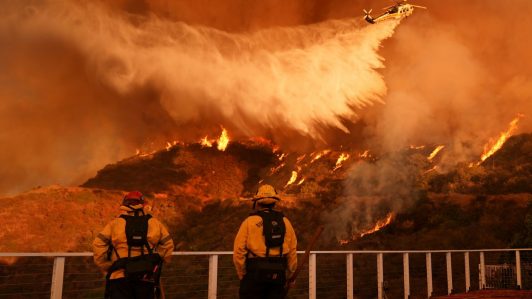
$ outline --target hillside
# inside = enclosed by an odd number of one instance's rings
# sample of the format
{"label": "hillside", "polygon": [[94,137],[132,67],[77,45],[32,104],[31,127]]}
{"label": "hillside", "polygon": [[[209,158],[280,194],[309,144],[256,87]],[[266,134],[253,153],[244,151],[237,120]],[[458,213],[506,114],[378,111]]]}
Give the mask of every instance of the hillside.
{"label": "hillside", "polygon": [[[326,232],[319,245],[320,249],[373,248],[399,249],[507,247],[511,245],[523,229],[526,214],[530,212],[527,205],[532,199],[531,151],[532,133],[511,137],[502,149],[483,163],[475,167],[457,166],[457,170],[444,174],[427,172],[432,166],[426,157],[432,149],[416,150],[408,149],[392,155],[378,158],[370,154],[353,151],[325,151],[309,154],[281,153],[268,144],[255,142],[234,142],[224,152],[197,144],[185,145],[178,144],[158,152],[135,156],[105,167],[80,187],[53,187],[40,188],[9,198],[2,198],[3,209],[0,213],[4,229],[0,234],[0,251],[89,251],[91,241],[106,222],[117,214],[120,200],[126,190],[138,189],[146,194],[153,212],[168,225],[173,234],[178,250],[231,250],[233,237],[240,223],[250,210],[249,198],[261,182],[268,182],[277,187],[284,199],[280,207],[293,222],[303,246],[318,225],[325,224]],[[391,213],[391,223],[378,232],[359,236]],[[386,181],[368,184],[366,180],[376,178],[374,170],[387,169],[396,177],[387,177]],[[396,168],[409,176],[397,176]],[[362,166],[364,176],[356,175]]]}

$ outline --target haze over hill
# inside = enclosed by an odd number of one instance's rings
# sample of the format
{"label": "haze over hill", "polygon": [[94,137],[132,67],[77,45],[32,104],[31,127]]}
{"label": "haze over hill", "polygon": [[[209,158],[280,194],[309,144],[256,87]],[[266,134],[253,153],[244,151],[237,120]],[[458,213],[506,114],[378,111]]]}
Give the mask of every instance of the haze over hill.
{"label": "haze over hill", "polygon": [[237,139],[259,136],[271,139],[285,150],[311,151],[341,145],[381,148],[387,153],[412,144],[447,144],[447,166],[476,157],[486,142],[501,131],[519,112],[525,115],[520,124],[520,132],[530,132],[531,65],[529,60],[531,20],[517,17],[532,6],[529,0],[517,0],[508,5],[492,0],[418,2],[429,7],[397,25],[392,23],[369,26],[361,22],[362,8],[381,8],[389,1],[294,1],[283,3],[273,0],[250,2],[226,0],[208,4],[192,1],[39,1],[4,1],[0,15],[0,126],[3,130],[0,153],[0,194],[15,194],[35,186],[53,184],[78,185],[106,165],[128,157],[138,149],[148,152],[175,140],[188,142],[217,133],[221,123]]}

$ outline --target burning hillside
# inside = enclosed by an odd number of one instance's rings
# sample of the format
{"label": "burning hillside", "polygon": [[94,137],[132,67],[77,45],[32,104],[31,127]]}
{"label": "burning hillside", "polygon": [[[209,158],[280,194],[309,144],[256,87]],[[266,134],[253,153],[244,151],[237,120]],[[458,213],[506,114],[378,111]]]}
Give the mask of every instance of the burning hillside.
{"label": "burning hillside", "polygon": [[[17,194],[36,185],[64,184],[70,187],[85,182],[76,190],[39,188],[8,200],[12,214],[14,201],[34,212],[37,198],[64,197],[85,207],[68,216],[91,214],[96,202],[110,208],[121,191],[139,189],[161,205],[172,228],[182,235],[207,229],[196,222],[202,215],[228,214],[223,225],[233,225],[231,216],[245,214],[241,199],[251,196],[261,182],[273,184],[281,192],[286,210],[302,225],[326,223],[331,246],[338,246],[338,241],[359,242],[406,221],[401,214],[427,201],[460,192],[468,197],[531,193],[530,134],[515,135],[531,129],[530,83],[529,48],[530,19],[514,17],[513,7],[530,8],[530,0],[517,0],[519,5],[501,7],[495,0],[471,0],[448,11],[447,4],[431,3],[434,8],[415,18],[369,25],[353,13],[363,9],[367,1],[296,1],[290,4],[267,0],[257,2],[223,1],[206,8],[191,1],[8,1],[0,12],[0,102],[0,125],[4,129],[0,135],[0,194]],[[228,239],[196,244],[191,236],[184,248],[207,249],[213,246],[227,246]],[[12,231],[17,223],[6,214]],[[61,225],[74,221],[52,218]],[[35,226],[22,226],[34,235]],[[59,210],[59,201],[49,208]],[[221,225],[217,219],[208,225]]]}
{"label": "burning hillside", "polygon": [[157,197],[202,199],[198,209],[213,201],[242,199],[251,197],[260,183],[265,182],[272,184],[284,195],[284,205],[298,208],[304,201],[314,201],[326,208],[316,221],[326,221],[330,233],[340,240],[345,238],[346,226],[354,241],[389,224],[393,220],[392,215],[411,208],[424,193],[450,193],[493,194],[532,193],[531,159],[528,148],[532,142],[532,134],[512,136],[502,148],[481,164],[471,167],[467,163],[459,164],[450,172],[442,172],[438,167],[445,145],[425,146],[411,146],[400,151],[386,154],[373,154],[369,151],[328,149],[305,154],[284,152],[270,142],[253,140],[242,142],[230,142],[223,151],[217,149],[216,143],[208,148],[200,143],[184,144],[180,143],[149,155],[138,155],[104,168],[93,178],[84,183],[84,187],[125,190],[138,189]]}
{"label": "burning hillside", "polygon": [[[29,236],[35,236],[40,224],[34,217],[51,224],[49,233],[56,233],[54,228],[72,230],[71,235],[77,237],[51,242],[45,241],[47,233],[43,235],[41,242],[10,241],[2,242],[4,251],[87,250],[96,230],[116,213],[120,198],[126,190],[139,189],[146,193],[154,212],[165,221],[173,232],[179,236],[178,249],[195,250],[228,249],[231,245],[233,234],[221,236],[218,229],[233,231],[250,209],[245,198],[251,197],[260,183],[267,182],[277,187],[283,197],[282,208],[298,227],[315,227],[321,223],[327,225],[326,240],[320,246],[331,249],[340,246],[394,246],[388,242],[378,241],[381,230],[386,235],[395,232],[410,232],[423,235],[424,228],[438,231],[451,215],[441,215],[436,206],[467,214],[472,203],[488,200],[494,206],[500,200],[520,210],[530,198],[532,182],[531,134],[523,134],[509,138],[502,148],[481,164],[470,168],[466,162],[448,173],[440,173],[437,164],[445,148],[440,145],[407,147],[395,153],[380,154],[367,150],[330,149],[307,153],[283,152],[267,140],[228,141],[224,149],[218,149],[216,138],[209,147],[200,142],[188,144],[177,142],[161,150],[147,154],[141,153],[104,168],[93,178],[84,183],[82,188],[42,188],[11,198],[4,198],[2,240],[19,240],[13,236],[23,230]],[[512,240],[493,239],[491,244],[504,244]],[[301,230],[303,240],[312,230]],[[197,232],[205,236],[201,241],[196,238]],[[485,194],[484,199],[479,199],[478,194]],[[437,221],[430,217],[444,217]],[[418,234],[421,239],[431,237]],[[439,246],[433,239],[431,246]],[[525,195],[512,195],[521,191]],[[472,194],[457,195],[456,192]],[[398,236],[388,235],[392,240]]]}

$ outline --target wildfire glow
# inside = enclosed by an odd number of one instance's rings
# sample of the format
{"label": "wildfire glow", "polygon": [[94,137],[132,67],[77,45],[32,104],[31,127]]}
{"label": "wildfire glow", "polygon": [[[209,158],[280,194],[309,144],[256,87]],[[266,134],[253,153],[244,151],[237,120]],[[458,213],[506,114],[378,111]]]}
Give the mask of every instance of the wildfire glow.
{"label": "wildfire glow", "polygon": [[418,146],[414,145],[410,145],[410,149],[414,149],[418,150],[426,148],[425,147],[424,145]]}
{"label": "wildfire glow", "polygon": [[434,171],[438,169],[438,166],[433,166],[433,167],[424,172],[424,174],[426,174],[432,171]]}
{"label": "wildfire glow", "polygon": [[323,151],[316,153],[312,159],[310,163],[312,163],[319,159],[325,155],[326,155],[330,152],[332,151],[330,150],[323,150]]}
{"label": "wildfire glow", "polygon": [[286,187],[292,184],[297,180],[298,174],[296,171],[292,171],[292,173],[291,177],[285,186]]}
{"label": "wildfire glow", "polygon": [[208,138],[206,135],[204,138],[200,140],[200,143],[202,147],[212,147],[212,143]]}
{"label": "wildfire glow", "polygon": [[369,158],[371,156],[369,152],[369,150],[366,150],[358,156],[361,158]]}
{"label": "wildfire glow", "polygon": [[343,166],[343,162],[344,162],[349,159],[350,155],[346,153],[342,153],[338,158],[336,162],[335,168],[332,170],[335,171],[339,168]]}
{"label": "wildfire glow", "polygon": [[484,161],[491,156],[501,148],[510,136],[512,136],[518,127],[518,123],[520,119],[520,118],[524,116],[523,114],[518,114],[517,117],[512,120],[510,124],[508,129],[505,132],[501,133],[500,137],[494,142],[490,142],[484,146],[484,151],[481,157],[481,161]]}
{"label": "wildfire glow", "polygon": [[227,131],[225,128],[222,128],[222,132],[218,140],[217,141],[217,149],[221,151],[225,151],[226,148],[229,143],[229,139]]}
{"label": "wildfire glow", "polygon": [[283,152],[278,158],[279,161],[282,161],[286,156],[285,152],[284,154]]}
{"label": "wildfire glow", "polygon": [[273,167],[269,170],[271,170],[271,174],[273,174],[277,172],[283,167],[285,166],[285,163],[282,163],[276,167]]}
{"label": "wildfire glow", "polygon": [[173,143],[167,142],[166,145],[166,150],[169,151],[173,146],[177,145],[178,142],[176,141],[171,142]]}
{"label": "wildfire glow", "polygon": [[428,157],[428,160],[432,161],[432,159],[434,159],[439,152],[444,148],[446,147],[444,145],[440,145],[436,147]]}
{"label": "wildfire glow", "polygon": [[306,158],[306,154],[302,154],[304,155],[299,156],[296,161],[296,164],[298,164],[303,160]]}
{"label": "wildfire glow", "polygon": [[364,232],[360,233],[360,237],[362,237],[366,235],[371,234],[378,231],[384,227],[391,223],[393,217],[393,213],[389,213],[386,218],[378,221],[377,222],[373,228]]}
{"label": "wildfire glow", "polygon": [[297,184],[297,185],[301,185],[305,180],[305,178],[302,178]]}

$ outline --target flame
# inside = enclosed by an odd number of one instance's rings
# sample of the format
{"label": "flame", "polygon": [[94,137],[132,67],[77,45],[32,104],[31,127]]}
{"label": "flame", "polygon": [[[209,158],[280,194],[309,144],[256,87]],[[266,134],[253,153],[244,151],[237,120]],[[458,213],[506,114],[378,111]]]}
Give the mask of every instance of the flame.
{"label": "flame", "polygon": [[493,143],[491,141],[486,144],[484,148],[484,151],[481,157],[481,162],[484,161],[491,156],[501,148],[510,136],[512,136],[518,127],[518,123],[520,119],[520,118],[524,116],[523,114],[519,114],[510,122],[509,127],[505,132],[501,133],[501,134],[497,141]]}
{"label": "flame", "polygon": [[291,177],[285,186],[286,187],[294,183],[296,180],[298,176],[298,173],[296,171],[292,171],[292,173]]}
{"label": "flame", "polygon": [[446,147],[444,145],[440,145],[436,147],[428,157],[428,160],[432,161],[432,159],[434,159],[439,152],[444,148]]}
{"label": "flame", "polygon": [[425,147],[424,145],[418,146],[414,145],[410,145],[410,149],[421,150],[419,149],[424,149]]}
{"label": "flame", "polygon": [[225,151],[226,148],[229,143],[229,137],[226,129],[222,127],[222,132],[218,140],[217,141],[217,149],[221,151]]}
{"label": "flame", "polygon": [[360,158],[368,158],[372,155],[369,153],[369,150],[365,150],[362,154],[359,155]]}
{"label": "flame", "polygon": [[299,156],[296,161],[296,164],[299,164],[302,160],[306,158],[306,154],[302,154],[304,155]]}
{"label": "flame", "polygon": [[279,161],[281,161],[286,157],[286,153],[282,153],[278,158]]}
{"label": "flame", "polygon": [[338,158],[336,162],[335,169],[334,167],[333,172],[337,170],[339,168],[343,166],[343,162],[344,162],[349,159],[350,155],[346,153],[342,153]]}
{"label": "flame", "polygon": [[364,232],[360,233],[360,237],[362,237],[366,235],[371,234],[378,231],[384,227],[391,223],[393,217],[393,213],[389,213],[386,218],[378,221],[377,222],[373,228]]}
{"label": "flame", "polygon": [[302,178],[297,184],[297,185],[301,185],[305,180],[305,178]]}
{"label": "flame", "polygon": [[433,167],[425,171],[424,174],[426,174],[432,171],[436,171],[438,168],[438,166],[433,166]]}
{"label": "flame", "polygon": [[141,154],[141,153],[140,149],[136,149],[136,151],[135,155],[137,155],[137,156]]}
{"label": "flame", "polygon": [[332,151],[330,150],[326,149],[328,150],[324,150],[315,154],[313,154],[314,156],[311,161],[310,163],[312,163],[319,159],[325,155],[326,155],[330,152]]}
{"label": "flame", "polygon": [[173,146],[177,145],[178,142],[176,141],[171,142],[173,143],[167,142],[166,143],[166,150],[169,151]]}
{"label": "flame", "polygon": [[205,136],[204,138],[200,140],[200,143],[202,147],[212,147],[212,143],[209,139],[208,141],[208,136]]}
{"label": "flame", "polygon": [[285,166],[285,163],[282,163],[276,167],[273,167],[269,170],[271,170],[271,174],[273,174],[277,172],[283,167]]}

